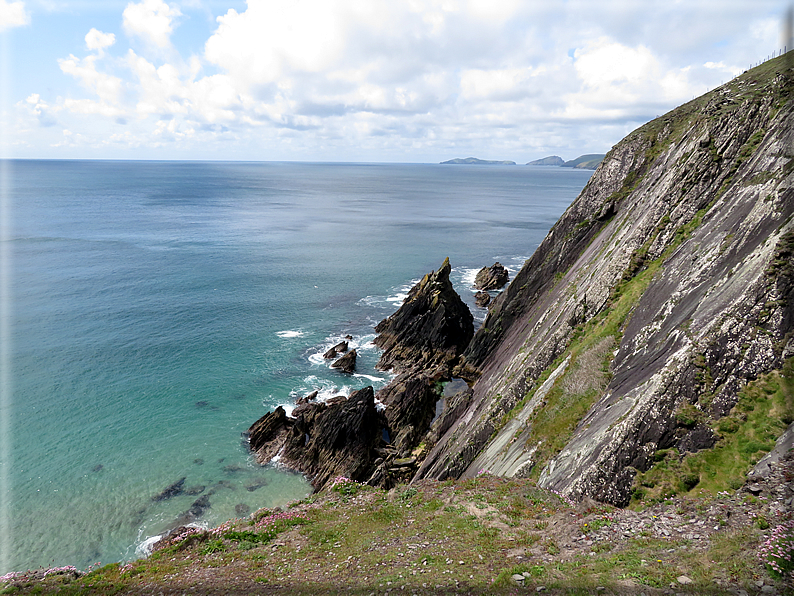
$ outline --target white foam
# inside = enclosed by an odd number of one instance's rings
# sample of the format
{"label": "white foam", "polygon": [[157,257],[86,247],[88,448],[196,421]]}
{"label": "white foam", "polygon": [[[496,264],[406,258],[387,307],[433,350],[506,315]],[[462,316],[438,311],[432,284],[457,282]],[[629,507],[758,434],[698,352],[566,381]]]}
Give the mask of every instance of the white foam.
{"label": "white foam", "polygon": [[308,357],[309,362],[314,365],[321,365],[326,364],[327,360],[323,357],[328,348],[325,349],[311,354]]}
{"label": "white foam", "polygon": [[391,292],[385,296],[367,296],[359,300],[359,304],[367,306],[386,309],[394,309],[395,305],[402,304],[407,297],[409,292],[421,279],[415,279],[400,287],[393,288]]}
{"label": "white foam", "polygon": [[135,552],[138,557],[147,557],[151,554],[153,547],[156,543],[162,539],[163,535],[156,535],[148,538],[140,543],[136,547]]}
{"label": "white foam", "polygon": [[369,375],[354,373],[353,376],[359,378],[364,378],[375,383],[385,382],[387,380],[386,379]]}
{"label": "white foam", "polygon": [[476,275],[479,271],[479,269],[464,268],[462,267],[453,269],[453,272],[460,276],[463,284],[467,289],[473,289],[475,281]]}
{"label": "white foam", "polygon": [[295,406],[294,404],[280,403],[277,405],[280,406],[284,409],[287,416],[291,416],[293,410],[294,410]]}
{"label": "white foam", "polygon": [[304,379],[303,385],[291,391],[290,396],[294,401],[314,391],[318,391],[317,401],[324,402],[334,397],[341,395],[347,396],[353,389],[347,385],[338,386],[329,379],[322,379],[314,375],[310,375]]}
{"label": "white foam", "polygon": [[286,446],[282,446],[282,447],[276,455],[271,459],[269,463],[275,466],[278,466],[281,459],[281,457]]}
{"label": "white foam", "polygon": [[302,337],[304,334],[304,332],[300,330],[285,330],[283,331],[276,332],[277,336],[284,339],[288,339]]}
{"label": "white foam", "polygon": [[373,350],[378,348],[373,342],[376,336],[375,334],[367,334],[353,339],[349,339],[345,336],[332,336],[328,337],[320,344],[314,347],[307,357],[310,363],[316,366],[324,366],[329,367],[334,361],[334,359],[328,359],[324,358],[324,354],[332,347],[343,341],[347,342],[349,350],[354,348],[358,352]]}
{"label": "white foam", "polygon": [[376,336],[375,334],[369,334],[353,340],[349,344],[350,347],[358,351],[375,349],[378,347],[373,343]]}

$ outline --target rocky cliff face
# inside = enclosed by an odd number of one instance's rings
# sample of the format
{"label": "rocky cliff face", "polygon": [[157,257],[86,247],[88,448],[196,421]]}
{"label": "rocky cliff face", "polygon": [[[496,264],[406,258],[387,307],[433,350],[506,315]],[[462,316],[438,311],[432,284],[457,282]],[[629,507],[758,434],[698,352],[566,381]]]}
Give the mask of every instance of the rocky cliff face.
{"label": "rocky cliff face", "polygon": [[[587,185],[505,291],[495,301],[455,371],[473,385],[467,394],[448,400],[457,410],[438,419],[447,429],[431,428],[430,437],[439,437],[415,477],[468,477],[483,469],[509,476],[534,476],[543,485],[574,496],[589,496],[621,506],[629,503],[637,475],[651,468],[665,450],[673,449],[678,457],[714,447],[721,440],[720,422],[738,415],[733,410],[747,382],[781,367],[794,353],[794,190],[792,71],[784,57],[767,63],[634,131],[609,152]],[[791,413],[776,412],[781,421]]]}

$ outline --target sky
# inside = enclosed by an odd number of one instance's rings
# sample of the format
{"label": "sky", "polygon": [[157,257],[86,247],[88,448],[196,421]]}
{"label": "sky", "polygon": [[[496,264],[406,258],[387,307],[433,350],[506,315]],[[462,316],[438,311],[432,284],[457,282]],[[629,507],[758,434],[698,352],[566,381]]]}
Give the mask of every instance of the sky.
{"label": "sky", "polygon": [[0,157],[33,158],[169,159],[431,163],[467,156],[524,162],[550,155],[571,159],[586,153],[603,153],[637,126],[733,78],[784,47],[782,22],[791,0],[226,0],[0,0]]}

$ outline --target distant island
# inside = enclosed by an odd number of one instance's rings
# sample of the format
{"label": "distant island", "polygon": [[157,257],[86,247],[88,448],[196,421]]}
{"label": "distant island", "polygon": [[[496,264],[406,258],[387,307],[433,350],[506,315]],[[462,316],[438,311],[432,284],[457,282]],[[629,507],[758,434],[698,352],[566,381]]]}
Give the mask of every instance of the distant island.
{"label": "distant island", "polygon": [[606,154],[587,154],[563,163],[561,167],[568,167],[582,169],[590,169],[595,170],[604,158]]}
{"label": "distant island", "polygon": [[588,169],[595,170],[605,156],[604,154],[587,154],[566,162],[560,156],[550,156],[529,162],[525,165],[536,166],[551,166],[568,167],[580,169]]}
{"label": "distant island", "polygon": [[563,166],[565,162],[561,157],[557,156],[551,156],[529,162],[525,165],[534,166]]}
{"label": "distant island", "polygon": [[[569,161],[564,161],[560,156],[550,156],[529,162],[525,165],[536,166],[553,166],[595,170],[601,162],[605,156],[604,154],[586,154]],[[507,160],[485,160],[473,157],[457,158],[441,162],[441,165],[516,165],[516,162]]]}
{"label": "distant island", "polygon": [[486,165],[516,165],[516,162],[506,160],[502,161],[494,160],[484,160],[472,157],[466,158],[457,158],[442,162],[441,165],[447,165],[451,164],[456,165],[463,164]]}

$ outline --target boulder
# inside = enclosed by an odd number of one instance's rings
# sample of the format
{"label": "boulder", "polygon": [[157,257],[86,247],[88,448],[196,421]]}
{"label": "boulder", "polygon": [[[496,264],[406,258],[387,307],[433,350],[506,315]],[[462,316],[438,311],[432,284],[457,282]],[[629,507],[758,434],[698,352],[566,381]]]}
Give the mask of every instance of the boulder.
{"label": "boulder", "polygon": [[467,346],[473,335],[473,318],[471,312],[455,291],[449,279],[451,267],[447,258],[439,269],[424,276],[422,280],[412,288],[400,308],[393,314],[379,323],[374,330],[379,334],[373,343],[384,350],[376,367],[382,370],[394,369],[397,373],[412,369],[429,369],[441,366],[449,367]]}
{"label": "boulder", "polygon": [[347,373],[351,373],[351,374],[355,371],[357,355],[356,350],[351,350],[340,358],[334,362],[331,366],[333,368],[339,369]]}
{"label": "boulder", "polygon": [[476,274],[474,286],[477,290],[498,290],[505,286],[509,280],[509,275],[507,270],[498,261],[490,267],[484,267]]}

